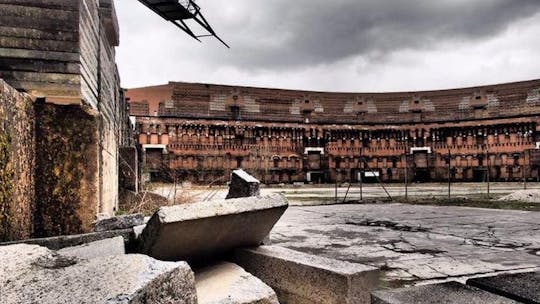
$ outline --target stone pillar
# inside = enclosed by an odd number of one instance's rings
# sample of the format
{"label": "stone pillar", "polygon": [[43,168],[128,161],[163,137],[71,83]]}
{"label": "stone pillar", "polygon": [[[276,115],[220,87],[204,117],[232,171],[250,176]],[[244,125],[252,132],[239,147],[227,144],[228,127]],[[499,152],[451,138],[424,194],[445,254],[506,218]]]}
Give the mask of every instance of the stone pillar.
{"label": "stone pillar", "polygon": [[35,195],[34,179],[35,147],[34,124],[34,112],[32,101],[29,96],[18,92],[0,79],[0,241],[24,239],[31,237],[33,230],[33,214]]}
{"label": "stone pillar", "polygon": [[39,237],[81,233],[90,230],[90,225],[100,210],[99,190],[100,169],[98,117],[85,112],[80,106],[61,106],[45,103],[36,103],[36,112],[36,142],[36,196],[40,198],[36,200],[35,231],[35,236]]}

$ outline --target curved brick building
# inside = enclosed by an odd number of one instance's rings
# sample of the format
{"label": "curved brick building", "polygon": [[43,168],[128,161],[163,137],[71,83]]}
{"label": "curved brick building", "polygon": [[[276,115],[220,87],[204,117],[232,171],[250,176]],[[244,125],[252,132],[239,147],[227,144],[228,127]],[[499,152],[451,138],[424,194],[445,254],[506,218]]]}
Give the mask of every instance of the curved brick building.
{"label": "curved brick building", "polygon": [[266,183],[357,181],[361,175],[366,180],[378,177],[384,182],[413,181],[447,181],[449,173],[453,181],[481,181],[487,179],[501,181],[538,180],[540,160],[540,80],[468,88],[434,91],[387,93],[333,93],[172,82],[166,85],[127,90],[131,115],[136,117],[136,130],[143,157],[143,168],[154,178],[176,178],[203,183],[217,182],[234,169],[241,166]]}

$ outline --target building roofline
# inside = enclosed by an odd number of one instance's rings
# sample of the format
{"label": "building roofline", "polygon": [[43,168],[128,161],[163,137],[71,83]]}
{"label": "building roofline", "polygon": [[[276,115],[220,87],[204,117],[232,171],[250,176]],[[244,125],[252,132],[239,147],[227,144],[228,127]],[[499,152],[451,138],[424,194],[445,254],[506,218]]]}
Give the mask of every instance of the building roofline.
{"label": "building roofline", "polygon": [[242,89],[265,90],[288,92],[300,92],[308,94],[344,94],[375,95],[400,94],[425,94],[440,93],[484,89],[500,87],[508,87],[532,84],[536,82],[540,83],[540,78],[528,80],[491,84],[454,88],[437,89],[431,90],[407,91],[382,91],[378,92],[372,91],[361,92],[361,91],[356,92],[346,91],[325,91],[307,90],[299,89],[277,88],[251,86],[237,85],[223,84],[209,83],[193,82],[171,81],[167,84],[163,85],[134,88],[132,89],[138,89],[149,88],[173,85],[188,85],[211,86],[225,87],[229,88]]}

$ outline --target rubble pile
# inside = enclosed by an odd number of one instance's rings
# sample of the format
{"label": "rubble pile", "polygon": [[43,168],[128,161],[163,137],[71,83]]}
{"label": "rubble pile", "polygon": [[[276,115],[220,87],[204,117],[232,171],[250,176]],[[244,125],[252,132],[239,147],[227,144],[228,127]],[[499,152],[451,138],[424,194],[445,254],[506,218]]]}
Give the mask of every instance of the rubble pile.
{"label": "rubble pile", "polygon": [[514,201],[532,203],[540,203],[540,189],[532,189],[528,190],[519,190],[507,195],[500,198],[498,199],[501,201]]}
{"label": "rubble pile", "polygon": [[[236,198],[195,203],[161,208],[148,220],[140,214],[103,219],[94,223],[94,233],[0,244],[0,303],[174,303],[229,304],[330,303],[369,303],[369,293],[377,280],[377,268],[321,258],[278,247],[269,246],[259,247],[289,205],[283,195],[252,196],[259,185],[252,185],[248,192],[232,190]],[[235,184],[253,183],[255,179],[242,170]]]}

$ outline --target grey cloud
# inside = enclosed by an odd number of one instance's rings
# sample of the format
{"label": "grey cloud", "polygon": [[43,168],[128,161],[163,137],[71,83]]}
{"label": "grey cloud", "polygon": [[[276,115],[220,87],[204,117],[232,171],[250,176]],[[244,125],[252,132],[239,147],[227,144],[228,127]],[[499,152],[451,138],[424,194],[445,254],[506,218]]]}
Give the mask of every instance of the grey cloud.
{"label": "grey cloud", "polygon": [[217,30],[232,46],[231,50],[220,48],[204,48],[202,52],[205,57],[225,65],[251,69],[278,70],[317,65],[331,64],[341,60],[355,56],[363,56],[372,60],[382,60],[391,52],[406,48],[419,49],[429,49],[443,42],[456,41],[472,42],[487,39],[499,33],[512,23],[530,16],[540,11],[540,1],[536,0],[336,0],[303,0],[289,1],[285,0],[263,1],[242,0],[227,2],[229,14],[223,13],[221,1],[199,1]]}

